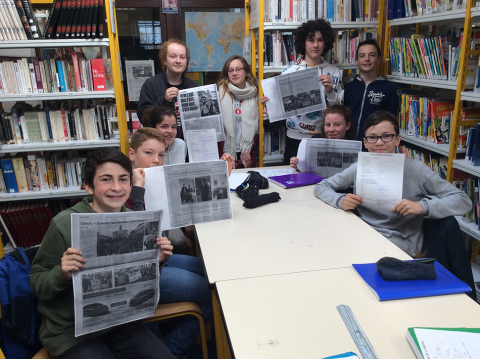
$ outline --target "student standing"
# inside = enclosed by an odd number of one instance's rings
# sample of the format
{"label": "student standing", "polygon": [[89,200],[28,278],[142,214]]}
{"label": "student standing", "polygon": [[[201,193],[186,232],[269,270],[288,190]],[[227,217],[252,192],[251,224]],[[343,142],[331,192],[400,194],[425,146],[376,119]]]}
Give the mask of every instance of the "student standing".
{"label": "student standing", "polygon": [[[317,20],[311,20],[302,24],[295,34],[295,50],[300,56],[296,61],[294,65],[287,67],[282,74],[286,74],[306,69],[315,66],[319,68],[320,72],[319,81],[321,81],[326,90],[326,104],[329,106],[343,102],[343,85],[341,81],[341,74],[337,67],[324,61],[322,55],[332,49],[335,39],[335,33],[330,24],[323,19]],[[286,135],[286,147],[284,155],[284,164],[288,165],[291,157],[296,156],[299,145],[303,138],[310,138],[316,134],[320,134],[323,128],[324,119],[321,111],[313,112],[286,119],[287,132]],[[263,105],[269,100],[264,96],[261,100]]]}
{"label": "student standing", "polygon": [[[362,203],[363,199],[358,195],[350,193],[338,193],[355,185],[357,170],[357,163],[352,164],[349,168],[317,184],[314,189],[314,195],[331,206],[345,210],[357,209],[361,218],[367,223],[401,249],[412,257],[424,257],[436,258],[440,263],[458,277],[463,280],[473,288],[473,279],[468,257],[458,225],[453,218],[453,225],[457,228],[447,228],[444,232],[429,239],[429,243],[424,243],[423,228],[424,219],[439,219],[457,215],[463,215],[472,209],[472,204],[467,195],[451,184],[441,178],[422,162],[405,157],[403,180],[403,199],[395,205],[391,213],[373,208],[364,207]],[[401,138],[397,119],[388,111],[377,111],[365,121],[364,130],[365,134],[364,144],[369,152],[382,153],[395,153],[395,147],[399,145]],[[474,290],[472,296],[476,295]]]}
{"label": "student standing", "polygon": [[258,84],[251,71],[250,67],[244,58],[238,55],[234,55],[227,60],[223,67],[219,80],[217,84],[219,91],[222,113],[226,137],[223,149],[223,154],[230,154],[238,163],[238,167],[251,168],[255,162],[255,154],[253,150],[255,134],[258,132],[259,116],[258,101]]}
{"label": "student standing", "polygon": [[[57,358],[68,359],[106,359],[123,357],[128,358],[175,358],[155,335],[141,323],[137,321],[75,337],[74,298],[72,280],[72,273],[84,268],[85,261],[80,250],[71,247],[71,213],[107,213],[128,211],[124,204],[129,197],[131,190],[132,167],[128,158],[117,149],[98,149],[89,155],[85,163],[85,188],[90,197],[85,197],[81,202],[70,208],[59,213],[52,221],[33,262],[30,277],[30,287],[38,299],[38,311],[43,319],[40,334],[40,340],[49,353]],[[159,237],[156,241],[161,250],[160,261],[166,260],[171,254],[172,247],[166,237]]]}
{"label": "student standing", "polygon": [[162,68],[162,73],[146,80],[141,90],[139,100],[137,111],[138,118],[142,120],[145,110],[150,106],[164,106],[172,108],[175,112],[177,121],[178,133],[178,138],[183,138],[183,132],[181,126],[180,116],[177,98],[179,90],[191,88],[199,86],[195,82],[185,77],[188,67],[190,56],[190,50],[184,42],[178,39],[173,38],[162,44],[160,55],[160,60]]}
{"label": "student standing", "polygon": [[353,112],[357,136],[357,140],[362,141],[364,136],[363,127],[366,119],[377,110],[387,110],[397,117],[398,105],[398,100],[395,86],[382,77],[377,72],[377,67],[381,62],[381,50],[375,39],[368,39],[359,43],[356,53],[356,62],[359,68],[360,74],[355,77],[353,81],[345,84],[344,103]]}

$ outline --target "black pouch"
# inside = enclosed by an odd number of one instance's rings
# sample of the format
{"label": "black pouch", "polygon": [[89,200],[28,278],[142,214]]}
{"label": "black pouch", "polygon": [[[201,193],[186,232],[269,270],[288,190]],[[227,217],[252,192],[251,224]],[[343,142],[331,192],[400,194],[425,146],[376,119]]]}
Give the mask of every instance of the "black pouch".
{"label": "black pouch", "polygon": [[259,194],[259,190],[258,185],[254,182],[250,183],[248,183],[239,185],[235,190],[235,191],[240,198],[245,201],[246,200],[250,198],[257,197]]}
{"label": "black pouch", "polygon": [[254,208],[270,203],[278,202],[280,199],[279,193],[275,192],[265,194],[254,197],[248,198],[245,200],[243,206],[246,208],[250,208],[248,209]]}
{"label": "black pouch", "polygon": [[416,261],[404,261],[390,257],[384,257],[375,263],[382,279],[387,280],[399,280],[430,279],[435,279],[437,275],[434,264],[437,259],[424,259]]}
{"label": "black pouch", "polygon": [[259,172],[253,171],[248,171],[247,173],[251,174],[250,175],[244,182],[244,184],[249,183],[250,185],[253,181],[257,184],[259,189],[266,189],[269,187],[269,183],[267,178],[263,177]]}

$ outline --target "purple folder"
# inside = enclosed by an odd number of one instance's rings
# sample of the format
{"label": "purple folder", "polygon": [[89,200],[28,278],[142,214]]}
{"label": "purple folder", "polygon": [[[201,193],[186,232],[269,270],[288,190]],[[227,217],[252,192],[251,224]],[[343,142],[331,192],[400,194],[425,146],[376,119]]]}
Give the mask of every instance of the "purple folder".
{"label": "purple folder", "polygon": [[284,175],[278,176],[269,177],[269,181],[285,189],[303,186],[316,184],[322,181],[324,178],[318,175],[312,173],[306,172],[300,172],[302,173]]}

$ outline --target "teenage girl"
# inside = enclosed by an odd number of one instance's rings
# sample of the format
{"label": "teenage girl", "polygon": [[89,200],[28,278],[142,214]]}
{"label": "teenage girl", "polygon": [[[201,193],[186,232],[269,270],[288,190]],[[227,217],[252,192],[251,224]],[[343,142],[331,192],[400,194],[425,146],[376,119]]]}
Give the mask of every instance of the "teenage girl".
{"label": "teenage girl", "polygon": [[238,55],[234,55],[229,58],[224,65],[219,80],[217,84],[219,91],[222,113],[226,137],[223,149],[223,154],[230,154],[237,163],[237,167],[251,168],[255,161],[255,156],[253,151],[255,134],[258,132],[259,116],[258,101],[258,84],[251,71],[250,67],[244,58]]}
{"label": "teenage girl", "polygon": [[[355,140],[355,126],[353,126],[353,116],[349,108],[343,105],[338,105],[338,104],[327,108],[322,112],[325,119],[324,128],[323,132],[320,134],[312,136],[318,138],[337,139]],[[296,169],[299,161],[298,157],[290,157],[290,166]]]}

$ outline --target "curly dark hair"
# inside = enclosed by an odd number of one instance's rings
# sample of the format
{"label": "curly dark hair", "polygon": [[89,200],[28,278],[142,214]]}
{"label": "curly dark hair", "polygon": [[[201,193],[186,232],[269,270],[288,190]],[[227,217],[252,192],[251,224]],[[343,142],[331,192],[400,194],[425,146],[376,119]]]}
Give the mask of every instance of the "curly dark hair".
{"label": "curly dark hair", "polygon": [[323,38],[325,45],[322,55],[326,53],[333,48],[333,46],[335,39],[335,33],[331,26],[329,22],[328,22],[323,19],[318,19],[316,20],[311,20],[304,23],[299,27],[295,33],[295,42],[294,44],[296,52],[303,57],[305,57],[305,44],[308,38],[314,37],[316,31],[320,32]]}

